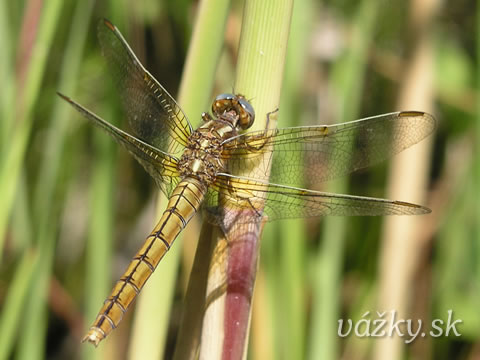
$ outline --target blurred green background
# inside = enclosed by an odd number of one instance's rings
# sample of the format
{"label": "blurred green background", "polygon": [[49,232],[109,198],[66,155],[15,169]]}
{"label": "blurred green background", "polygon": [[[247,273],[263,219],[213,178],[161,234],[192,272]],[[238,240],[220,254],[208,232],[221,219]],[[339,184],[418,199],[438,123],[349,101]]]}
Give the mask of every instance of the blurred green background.
{"label": "blurred green background", "polygon": [[[310,180],[307,187],[368,196],[387,197],[424,204],[433,210],[432,214],[415,218],[333,218],[271,223],[265,227],[253,307],[248,358],[257,359],[480,359],[480,248],[479,213],[480,163],[474,160],[480,153],[479,91],[480,13],[476,1],[413,0],[398,2],[367,0],[296,0],[294,7],[278,127],[342,122],[398,110],[430,111],[438,120],[437,132],[411,153],[326,186]],[[0,1],[0,257],[0,359],[122,359],[171,358],[182,311],[182,302],[195,249],[198,224],[193,222],[171,256],[170,273],[161,272],[172,283],[159,294],[158,305],[164,311],[149,317],[147,325],[134,306],[118,329],[96,350],[79,342],[112,286],[155,222],[155,186],[143,169],[108,137],[90,125],[55,95],[60,90],[115,124],[124,126],[124,117],[96,39],[96,27],[100,18],[108,18],[120,29],[142,62],[168,91],[176,97],[200,4],[196,1],[70,1],[52,0]],[[397,310],[397,319],[412,319],[416,331],[419,318],[428,332],[433,319],[447,320],[451,309],[460,335],[419,337],[407,344],[411,336],[378,339],[370,336],[338,336],[338,319],[352,319],[354,325],[364,316],[372,322],[390,310]],[[205,112],[216,94],[233,90],[243,2],[233,2],[225,18],[224,44],[221,54],[210,59],[217,64],[213,90],[203,105]],[[140,330],[148,333],[152,343],[160,345],[139,355],[133,342]],[[186,112],[195,127],[201,114]],[[211,53],[207,45],[200,51]]]}

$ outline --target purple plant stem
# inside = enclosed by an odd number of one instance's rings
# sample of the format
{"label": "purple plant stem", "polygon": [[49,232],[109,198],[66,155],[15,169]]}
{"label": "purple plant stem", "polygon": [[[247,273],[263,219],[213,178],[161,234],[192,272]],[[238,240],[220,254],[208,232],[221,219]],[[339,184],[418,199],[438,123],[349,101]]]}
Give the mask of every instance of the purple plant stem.
{"label": "purple plant stem", "polygon": [[[259,254],[259,239],[262,226],[260,222],[245,224],[234,224],[229,232],[228,256],[226,294],[224,322],[224,338],[222,354],[222,359],[242,359],[247,344],[251,305],[257,269]],[[238,219],[242,219],[243,214],[239,214]]]}

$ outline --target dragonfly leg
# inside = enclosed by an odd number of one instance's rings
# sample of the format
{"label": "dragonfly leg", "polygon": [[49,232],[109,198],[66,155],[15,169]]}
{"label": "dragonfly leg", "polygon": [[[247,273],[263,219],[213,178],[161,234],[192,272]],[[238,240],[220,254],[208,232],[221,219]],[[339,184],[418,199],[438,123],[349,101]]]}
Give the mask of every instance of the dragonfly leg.
{"label": "dragonfly leg", "polygon": [[269,128],[271,116],[279,112],[279,108],[277,107],[276,109],[272,111],[267,113],[267,117],[266,130],[270,129]]}
{"label": "dragonfly leg", "polygon": [[253,210],[258,218],[261,218],[262,217],[262,213],[258,211],[258,209],[252,204],[254,203],[252,203],[250,198],[248,198],[247,201],[248,202],[250,206]]}
{"label": "dragonfly leg", "polygon": [[247,148],[252,151],[261,151],[266,144],[268,144],[270,137],[271,139],[274,135],[275,134],[269,135],[268,134],[268,133],[270,129],[270,123],[271,117],[279,112],[279,108],[276,108],[276,109],[272,111],[267,113],[267,119],[265,128],[263,134],[257,135],[251,137],[250,140],[254,140],[256,145],[255,146],[250,143],[254,141],[249,141],[246,145]]}

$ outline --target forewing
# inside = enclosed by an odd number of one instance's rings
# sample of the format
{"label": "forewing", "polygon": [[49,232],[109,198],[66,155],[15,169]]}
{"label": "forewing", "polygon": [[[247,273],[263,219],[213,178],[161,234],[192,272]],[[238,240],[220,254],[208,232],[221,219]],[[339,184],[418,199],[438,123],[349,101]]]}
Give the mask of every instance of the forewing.
{"label": "forewing", "polygon": [[101,128],[114,138],[115,141],[125,147],[145,169],[155,180],[159,187],[168,195],[169,195],[179,181],[179,173],[177,169],[178,159],[159,150],[119,129],[96,115],[71,99],[59,93],[57,94],[61,97],[95,125]]}
{"label": "forewing", "polygon": [[[377,163],[415,144],[431,133],[435,127],[435,119],[427,113],[411,111],[391,113],[340,124],[327,126],[298,127],[250,132],[225,141],[223,156],[227,161],[229,173],[234,174],[248,173],[248,177],[264,180],[268,179],[273,183],[297,186],[302,184],[305,179],[316,182],[330,180]],[[268,173],[271,165],[271,174]]]}
{"label": "forewing", "polygon": [[117,28],[107,20],[102,20],[97,31],[103,54],[113,75],[117,87],[121,95],[130,126],[134,135],[145,142],[167,153],[178,154],[184,148],[192,131],[191,126],[186,116],[172,97],[141,64]]}
{"label": "forewing", "polygon": [[315,217],[328,215],[341,216],[368,216],[391,215],[416,215],[430,213],[429,209],[416,204],[375,198],[326,193],[262,182],[253,179],[237,177],[227,174],[219,174],[214,183],[210,188],[204,201],[207,217],[210,222],[221,224],[224,218],[240,217],[239,222],[257,222],[264,214],[267,221],[289,218],[298,218]]}

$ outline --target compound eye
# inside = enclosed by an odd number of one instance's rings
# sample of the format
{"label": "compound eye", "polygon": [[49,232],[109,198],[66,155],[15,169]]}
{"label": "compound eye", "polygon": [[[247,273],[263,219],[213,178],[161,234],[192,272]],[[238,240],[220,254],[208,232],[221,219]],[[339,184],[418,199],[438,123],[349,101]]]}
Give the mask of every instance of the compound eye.
{"label": "compound eye", "polygon": [[255,118],[255,113],[253,108],[249,102],[245,99],[245,98],[241,97],[237,99],[241,109],[241,111],[239,111],[239,125],[241,129],[245,130],[249,128],[253,125]]}
{"label": "compound eye", "polygon": [[228,109],[232,108],[232,102],[235,98],[235,95],[231,94],[219,94],[215,99],[212,105],[212,113],[216,116],[218,117]]}

